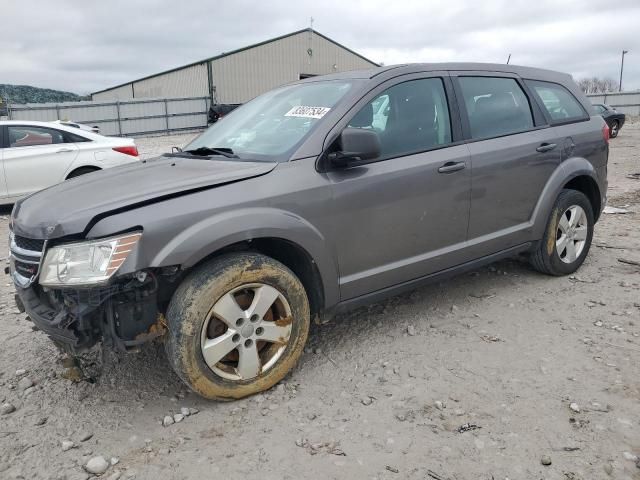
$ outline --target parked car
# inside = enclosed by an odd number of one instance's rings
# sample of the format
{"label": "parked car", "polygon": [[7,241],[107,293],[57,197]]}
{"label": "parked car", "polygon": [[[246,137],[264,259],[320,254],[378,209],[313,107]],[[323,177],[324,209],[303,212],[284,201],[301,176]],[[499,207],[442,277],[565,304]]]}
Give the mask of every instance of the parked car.
{"label": "parked car", "polygon": [[610,136],[613,138],[617,137],[620,129],[621,129],[625,122],[626,117],[624,113],[617,112],[615,108],[605,104],[594,104],[593,106],[597,114],[601,115],[604,119],[610,129]]}
{"label": "parked car", "polygon": [[65,125],[48,122],[17,121],[0,121],[0,158],[3,166],[0,185],[0,204],[10,204],[25,196],[70,178],[114,166],[138,161],[138,152],[133,139],[106,137]]}
{"label": "parked car", "polygon": [[88,131],[99,134],[99,127],[95,125],[91,126],[85,124],[74,122],[67,120],[57,120],[51,123],[55,123],[76,128],[81,130]]}
{"label": "parked car", "polygon": [[170,364],[190,388],[206,398],[236,399],[270,388],[290,371],[303,352],[312,318],[328,319],[337,313],[517,254],[528,255],[535,270],[551,275],[567,275],[577,270],[589,252],[594,228],[606,199],[609,128],[567,74],[531,68],[486,64],[428,64],[395,66],[307,79],[266,93],[239,108],[223,122],[216,123],[181,151],[60,184],[18,202],[12,211],[10,271],[17,290],[18,305],[40,329],[67,351],[78,352],[100,341],[126,351],[154,338],[163,339]]}
{"label": "parked car", "polygon": [[239,106],[241,104],[212,104],[209,109],[208,116],[208,124],[212,124],[216,122],[220,119],[228,114]]}

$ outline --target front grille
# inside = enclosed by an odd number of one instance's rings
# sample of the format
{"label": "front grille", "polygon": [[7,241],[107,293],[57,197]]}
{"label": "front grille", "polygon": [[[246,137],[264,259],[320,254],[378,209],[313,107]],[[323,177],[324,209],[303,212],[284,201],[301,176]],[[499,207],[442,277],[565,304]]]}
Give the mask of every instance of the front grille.
{"label": "front grille", "polygon": [[18,236],[14,236],[14,241],[17,246],[22,249],[33,251],[38,253],[42,252],[44,245],[44,240],[32,239],[24,237]]}
{"label": "front grille", "polygon": [[21,275],[26,278],[32,278],[38,271],[39,264],[29,263],[25,262],[15,258],[14,263],[14,267],[15,271]]}
{"label": "front grille", "polygon": [[12,276],[15,283],[23,288],[29,286],[36,278],[38,274],[46,243],[44,240],[40,240],[17,236],[10,232],[10,261]]}

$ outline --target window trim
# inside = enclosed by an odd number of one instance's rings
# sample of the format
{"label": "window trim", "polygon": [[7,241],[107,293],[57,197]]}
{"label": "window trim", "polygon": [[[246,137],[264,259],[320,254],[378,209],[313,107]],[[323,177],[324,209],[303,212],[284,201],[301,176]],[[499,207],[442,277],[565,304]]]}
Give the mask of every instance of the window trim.
{"label": "window trim", "polygon": [[338,138],[341,132],[347,127],[348,123],[362,108],[391,87],[412,81],[419,80],[437,79],[441,80],[449,113],[451,128],[451,142],[443,145],[437,145],[427,149],[406,152],[401,154],[352,163],[352,167],[354,167],[411,156],[460,145],[465,143],[454,89],[448,71],[431,71],[429,72],[418,72],[403,74],[389,79],[375,86],[363,94],[346,112],[335,124],[328,133],[323,142],[323,150],[316,162],[316,170],[321,173],[335,170],[327,160],[328,151]]}
{"label": "window trim", "polygon": [[[465,143],[471,143],[506,137],[543,129],[550,126],[537,101],[532,100],[533,94],[527,87],[522,78],[515,74],[504,72],[482,71],[457,71],[451,72],[451,79],[458,99],[458,107],[460,111],[460,117],[464,133]],[[459,81],[460,77],[484,77],[510,79],[514,80],[521,89],[527,99],[532,115],[533,127],[513,132],[493,136],[478,138],[472,138],[469,114],[467,110],[461,85]]]}
{"label": "window trim", "polygon": [[8,138],[6,134],[5,133],[7,126],[5,125],[0,125],[0,149],[2,149],[6,148],[5,139],[6,138]]}
{"label": "window trim", "polygon": [[591,116],[584,106],[566,86],[560,83],[551,81],[532,78],[523,78],[524,82],[528,87],[528,82],[536,82],[549,84],[558,86],[566,91],[576,102],[582,111],[584,116],[580,117],[576,117],[560,120],[554,120],[546,108],[542,99],[532,84],[530,88],[535,99],[542,111],[550,126],[560,126],[575,123],[585,122],[590,120]]}

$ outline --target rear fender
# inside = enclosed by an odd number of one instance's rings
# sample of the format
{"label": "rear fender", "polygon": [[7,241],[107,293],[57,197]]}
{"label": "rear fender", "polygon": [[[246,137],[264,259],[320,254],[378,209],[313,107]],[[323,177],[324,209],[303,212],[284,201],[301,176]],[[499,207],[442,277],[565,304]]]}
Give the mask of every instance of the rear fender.
{"label": "rear fender", "polygon": [[[543,237],[553,206],[557,198],[564,186],[574,178],[581,176],[587,176],[593,179],[598,186],[599,194],[602,200],[603,194],[607,189],[599,179],[597,172],[592,164],[587,160],[581,157],[572,157],[561,163],[548,180],[541,194],[532,216],[533,239],[539,239]],[[597,217],[599,212],[593,213]]]}

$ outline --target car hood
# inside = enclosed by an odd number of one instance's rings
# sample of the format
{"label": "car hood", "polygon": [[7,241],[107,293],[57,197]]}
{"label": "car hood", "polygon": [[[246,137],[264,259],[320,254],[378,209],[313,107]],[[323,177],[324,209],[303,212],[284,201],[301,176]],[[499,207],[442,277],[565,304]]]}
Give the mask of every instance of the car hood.
{"label": "car hood", "polygon": [[212,160],[205,158],[160,157],[96,172],[68,180],[27,197],[17,202],[12,215],[13,230],[16,235],[40,239],[49,239],[82,233],[89,227],[93,220],[155,202],[266,174],[274,169],[278,163]]}

